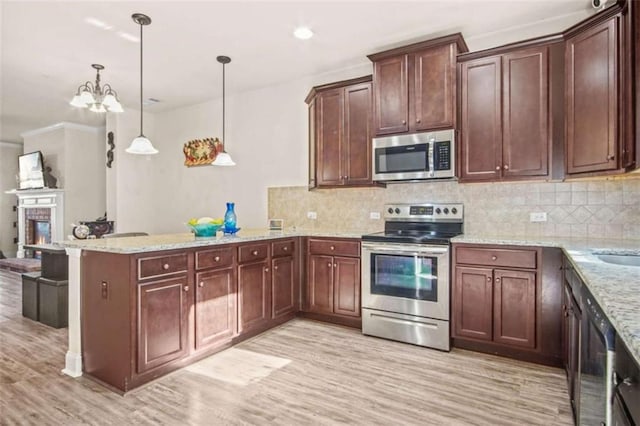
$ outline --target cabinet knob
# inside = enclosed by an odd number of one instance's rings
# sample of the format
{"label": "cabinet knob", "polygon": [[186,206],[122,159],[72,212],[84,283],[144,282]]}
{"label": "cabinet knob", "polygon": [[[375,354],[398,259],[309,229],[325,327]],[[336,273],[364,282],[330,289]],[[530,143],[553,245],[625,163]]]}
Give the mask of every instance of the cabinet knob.
{"label": "cabinet knob", "polygon": [[164,271],[165,270],[168,270],[170,267],[171,266],[167,263],[166,262],[163,266]]}
{"label": "cabinet knob", "polygon": [[199,282],[198,286],[201,288],[204,287],[204,282],[200,281],[202,282]]}
{"label": "cabinet knob", "polygon": [[332,263],[330,261],[328,264],[329,269],[330,268],[332,267]]}
{"label": "cabinet knob", "polygon": [[608,155],[607,158],[609,160],[614,160],[615,158],[615,156],[613,155]]}
{"label": "cabinet knob", "polygon": [[421,123],[421,119],[417,118],[419,119],[416,119],[416,123]]}
{"label": "cabinet knob", "polygon": [[335,263],[334,262],[333,267],[337,267],[337,264]]}
{"label": "cabinet knob", "polygon": [[189,291],[189,286],[184,286],[183,289],[186,293],[187,292]]}
{"label": "cabinet knob", "polygon": [[496,166],[496,170],[498,171],[501,170],[501,166]]}
{"label": "cabinet knob", "polygon": [[487,282],[491,282],[492,280],[492,279],[489,275],[487,278]]}
{"label": "cabinet knob", "polygon": [[497,256],[494,255],[490,258],[494,261],[498,260],[497,259]]}
{"label": "cabinet knob", "polygon": [[269,272],[269,268],[265,268],[264,270],[265,272]]}
{"label": "cabinet knob", "polygon": [[288,246],[284,246],[283,249],[283,251],[286,251],[284,252],[288,251]]}
{"label": "cabinet knob", "polygon": [[274,266],[274,270],[278,270],[278,266]]}
{"label": "cabinet knob", "polygon": [[504,169],[507,170],[509,170],[509,166],[508,165],[504,165]]}
{"label": "cabinet knob", "polygon": [[499,283],[500,282],[500,278],[498,277],[496,278],[495,279],[496,283]]}
{"label": "cabinet knob", "polygon": [[406,124],[406,120],[402,120],[402,124],[405,125]]}
{"label": "cabinet knob", "polygon": [[220,261],[220,257],[219,256],[215,256],[214,259],[215,262],[219,262]]}
{"label": "cabinet knob", "polygon": [[331,251],[335,250],[335,246],[331,245],[333,246],[330,246],[330,250],[333,250]]}
{"label": "cabinet knob", "polygon": [[257,250],[253,250],[255,251],[252,251],[252,255],[257,256],[258,255],[258,251]]}

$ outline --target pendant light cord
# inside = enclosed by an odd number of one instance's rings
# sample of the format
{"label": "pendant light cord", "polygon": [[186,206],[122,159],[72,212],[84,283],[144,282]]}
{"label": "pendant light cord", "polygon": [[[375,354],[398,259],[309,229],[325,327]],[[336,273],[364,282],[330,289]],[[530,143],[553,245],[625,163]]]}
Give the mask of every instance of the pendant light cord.
{"label": "pendant light cord", "polygon": [[140,23],[140,136],[144,138],[143,129],[143,25],[144,24]]}
{"label": "pendant light cord", "polygon": [[223,152],[226,152],[225,147],[226,147],[225,128],[225,85],[226,87],[225,80],[225,68],[226,64],[223,63],[223,78],[222,109],[222,115],[223,121],[222,125],[223,145]]}

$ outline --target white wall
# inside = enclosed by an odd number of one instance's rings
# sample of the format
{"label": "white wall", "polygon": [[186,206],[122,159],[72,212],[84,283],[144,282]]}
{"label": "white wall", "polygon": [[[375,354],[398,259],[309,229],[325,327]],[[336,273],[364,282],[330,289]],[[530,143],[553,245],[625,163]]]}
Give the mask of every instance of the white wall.
{"label": "white wall", "polygon": [[13,211],[13,207],[17,204],[17,197],[12,194],[5,194],[5,192],[17,188],[16,177],[18,173],[18,156],[24,153],[22,144],[0,142],[0,249],[6,257],[15,257],[17,249],[17,245],[13,242],[15,237],[17,237],[17,228],[13,228],[13,224],[17,219],[17,212]]}

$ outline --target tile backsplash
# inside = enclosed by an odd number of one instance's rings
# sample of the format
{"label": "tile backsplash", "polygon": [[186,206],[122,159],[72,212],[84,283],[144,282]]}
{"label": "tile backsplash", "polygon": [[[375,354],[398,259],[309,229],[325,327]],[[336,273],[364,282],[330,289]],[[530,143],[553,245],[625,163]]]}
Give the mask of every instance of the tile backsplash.
{"label": "tile backsplash", "polygon": [[[308,191],[306,187],[272,187],[268,191],[269,217],[283,219],[286,228],[292,227],[365,233],[383,230],[384,219],[370,219],[370,212],[379,212],[382,218],[384,203],[409,202],[463,202],[465,210],[465,234],[483,233],[498,236],[543,236],[640,239],[640,175],[627,176],[605,179],[564,182],[521,182],[460,184],[454,181],[390,184],[385,188],[361,188],[327,189]],[[543,212],[547,213],[547,222],[530,222],[530,213]],[[314,220],[306,218],[308,212],[315,212],[318,217]]]}

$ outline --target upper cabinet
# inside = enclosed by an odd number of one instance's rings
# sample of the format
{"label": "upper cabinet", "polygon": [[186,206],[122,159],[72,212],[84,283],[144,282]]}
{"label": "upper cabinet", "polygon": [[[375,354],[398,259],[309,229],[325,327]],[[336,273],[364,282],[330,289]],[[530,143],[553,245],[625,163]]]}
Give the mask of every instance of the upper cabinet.
{"label": "upper cabinet", "polygon": [[372,93],[371,76],[314,87],[305,100],[309,106],[309,137],[310,167],[309,188],[324,187],[361,186],[372,185],[371,156],[371,143],[372,133],[371,129]]}
{"label": "upper cabinet", "polygon": [[565,50],[566,74],[566,170],[569,175],[587,173],[591,174],[615,171],[631,166],[634,161],[633,134],[627,127],[632,116],[628,101],[631,95],[630,84],[631,48],[627,46],[628,18],[627,10],[621,10],[615,7],[567,31]]}
{"label": "upper cabinet", "polygon": [[550,173],[551,144],[554,139],[552,113],[553,109],[561,115],[561,105],[556,101],[556,108],[550,103],[552,78],[561,79],[561,37],[520,46],[512,45],[501,50],[493,49],[489,51],[465,55],[459,58],[461,128],[460,179],[464,181],[492,181],[506,179],[522,179],[548,177]]}
{"label": "upper cabinet", "polygon": [[367,56],[374,64],[373,87],[373,119],[375,136],[417,132],[435,129],[454,128],[456,123],[456,54],[469,50],[460,34],[451,35]]}

